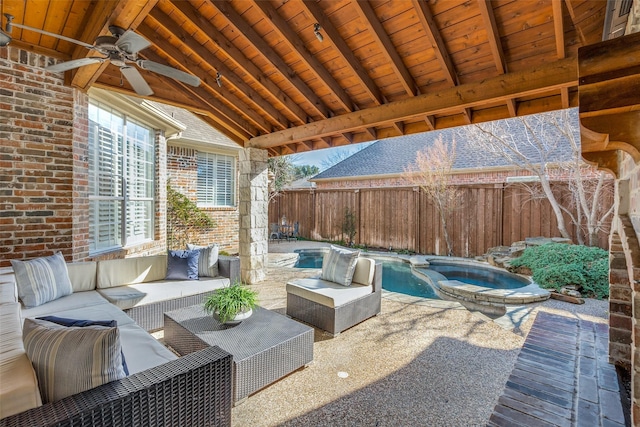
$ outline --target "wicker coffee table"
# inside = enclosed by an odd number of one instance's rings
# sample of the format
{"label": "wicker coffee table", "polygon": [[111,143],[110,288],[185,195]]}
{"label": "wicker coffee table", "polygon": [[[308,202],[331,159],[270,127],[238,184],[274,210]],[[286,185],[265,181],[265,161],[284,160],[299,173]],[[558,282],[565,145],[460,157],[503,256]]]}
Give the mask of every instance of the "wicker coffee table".
{"label": "wicker coffee table", "polygon": [[208,346],[218,346],[233,356],[233,399],[235,405],[255,392],[288,374],[310,363],[313,359],[313,347],[314,333],[313,328],[302,324],[287,317],[260,307],[255,308],[251,317],[236,326],[229,327],[221,324],[210,315],[206,314],[201,306],[197,305],[164,313],[164,341],[182,356]]}

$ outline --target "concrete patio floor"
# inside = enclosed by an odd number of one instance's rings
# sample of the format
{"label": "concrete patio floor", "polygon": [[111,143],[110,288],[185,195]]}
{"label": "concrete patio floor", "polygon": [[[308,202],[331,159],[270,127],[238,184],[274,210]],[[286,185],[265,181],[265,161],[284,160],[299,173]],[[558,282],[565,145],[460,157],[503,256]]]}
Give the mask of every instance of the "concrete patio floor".
{"label": "concrete patio floor", "polygon": [[[535,305],[532,314],[521,324],[517,333],[509,331],[485,317],[458,307],[448,308],[425,301],[406,303],[383,297],[381,314],[362,323],[333,338],[316,329],[313,363],[308,367],[297,371],[251,396],[232,410],[232,426],[475,426],[486,425],[511,372],[537,311],[544,311],[603,324],[607,324],[608,302],[589,300],[582,306],[551,300]],[[259,292],[260,305],[284,314],[286,305],[285,283],[291,278],[313,275],[314,271],[274,266],[268,268],[267,280],[254,286]],[[270,258],[276,261],[280,253],[291,253],[294,249],[317,247],[325,244],[300,241],[270,243]]]}

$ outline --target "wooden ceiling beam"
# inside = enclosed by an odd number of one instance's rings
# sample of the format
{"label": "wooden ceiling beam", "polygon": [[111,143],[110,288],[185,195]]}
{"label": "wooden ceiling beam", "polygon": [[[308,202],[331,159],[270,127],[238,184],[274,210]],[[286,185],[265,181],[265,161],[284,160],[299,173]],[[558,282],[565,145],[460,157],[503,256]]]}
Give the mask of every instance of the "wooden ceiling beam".
{"label": "wooden ceiling beam", "polygon": [[[296,124],[302,124],[307,122],[308,116],[306,112],[299,106],[283,91],[258,67],[246,58],[245,54],[226,39],[224,35],[213,25],[206,19],[188,2],[176,0],[171,0],[173,5],[184,17],[190,21],[201,31],[208,36],[211,41],[228,59],[245,72],[248,78],[250,78],[257,84],[264,88],[272,97],[271,101],[279,105],[297,119]],[[159,15],[157,8],[151,11],[151,16],[155,19]],[[288,123],[282,123],[287,128]],[[174,26],[179,26],[175,22]]]}
{"label": "wooden ceiling beam", "polygon": [[515,99],[511,98],[509,99],[508,99],[506,104],[509,112],[510,117],[517,117],[517,103]]}
{"label": "wooden ceiling beam", "polygon": [[[158,13],[162,20],[156,22],[179,38],[190,51],[202,62],[198,63],[182,50],[172,45],[168,40],[164,41],[158,33],[151,27],[144,23],[138,27],[138,32],[154,43],[156,49],[161,50],[187,72],[192,73],[201,79],[201,84],[207,86],[211,92],[217,92],[220,99],[232,108],[237,108],[245,102],[229,91],[226,84],[218,85],[216,79],[200,64],[204,63],[215,70],[221,72],[227,81],[239,91],[246,94],[256,108],[243,109],[238,112],[245,115],[249,118],[266,133],[272,132],[274,126],[273,123],[277,123],[276,129],[284,129],[280,121],[286,121],[285,117],[271,104],[267,102],[253,89],[233,73],[223,63],[217,63],[218,68],[212,65],[213,54],[205,47],[196,42],[192,37],[186,37],[187,33],[181,28],[176,28],[175,23],[166,14]],[[272,121],[267,121],[254,111],[262,109],[266,115],[270,117]],[[156,62],[166,62],[161,58],[156,58]]]}
{"label": "wooden ceiling beam", "polygon": [[[154,0],[147,2],[136,0],[120,0],[118,1],[109,1],[91,2],[93,9],[90,15],[85,19],[81,34],[76,38],[92,45],[97,37],[104,34],[110,34],[108,27],[113,24],[126,29],[134,29],[155,6],[158,0]],[[74,72],[71,81],[71,85],[87,90],[107,67],[109,63],[105,62],[81,67]],[[71,58],[76,59],[93,56],[100,56],[100,54],[81,46],[76,46]]]}
{"label": "wooden ceiling beam", "polygon": [[353,111],[355,107],[352,99],[320,61],[312,54],[295,31],[290,26],[287,22],[270,3],[263,0],[252,0],[257,9],[265,20],[272,23],[272,27],[275,32],[279,33],[283,42],[288,44],[291,49],[297,52],[300,60],[306,63],[310,71],[329,89],[333,96],[347,112]]}
{"label": "wooden ceiling beam", "polygon": [[[558,59],[562,59],[566,57],[564,28],[563,13],[563,0],[552,0],[552,5],[554,30],[556,45],[556,50]],[[569,108],[569,104],[570,104],[568,88],[561,88],[561,97],[563,108]]]}
{"label": "wooden ceiling beam", "polygon": [[233,7],[228,1],[212,0],[205,0],[205,2],[212,5],[226,18],[227,22],[239,32],[249,43],[255,47],[265,60],[272,64],[276,71],[304,98],[305,98],[312,107],[316,114],[323,118],[331,117],[330,109],[315,92],[303,81],[295,70],[289,66],[279,54],[266,42],[262,36],[255,31]]}
{"label": "wooden ceiling beam", "polygon": [[398,77],[403,87],[408,95],[413,96],[420,94],[419,88],[414,79],[402,60],[386,31],[376,15],[374,10],[370,3],[366,1],[351,0],[351,3],[359,13],[360,17],[367,26],[369,30],[389,62],[394,72]]}
{"label": "wooden ceiling beam", "polygon": [[[218,96],[228,99],[232,104],[240,102],[235,95],[231,94],[228,90],[222,90],[225,88],[219,88],[213,89],[207,84],[202,84],[198,87],[194,87],[186,85],[180,85],[179,89],[183,90],[188,89],[190,93],[197,95],[218,112],[234,123],[246,134],[255,136],[259,133],[256,129],[256,127],[264,133],[268,133],[272,131],[271,125],[255,112],[249,109],[243,112],[251,124],[247,123],[247,120],[233,108],[223,103],[218,97],[214,97],[211,93],[212,90],[218,92]],[[160,63],[165,62],[163,58],[149,49],[147,49],[144,56],[148,59]],[[166,78],[165,80],[173,83],[174,79]],[[181,67],[187,71],[187,67]]]}
{"label": "wooden ceiling beam", "polygon": [[448,82],[454,86],[458,85],[459,81],[455,67],[451,58],[446,48],[446,46],[431,12],[427,1],[417,0],[411,0],[427,36],[431,44],[437,59],[443,71]]}
{"label": "wooden ceiling beam", "polygon": [[[478,4],[487,34],[489,44],[495,64],[497,72],[500,74],[504,74],[508,72],[508,68],[496,21],[494,12],[491,0],[478,0]],[[513,99],[508,99],[506,105],[511,117],[517,117],[516,106],[516,101]]]}
{"label": "wooden ceiling beam", "polygon": [[430,115],[449,113],[483,105],[489,103],[503,102],[518,97],[528,96],[577,85],[577,58],[568,58],[521,72],[515,72],[488,79],[478,83],[471,83],[429,94],[425,94],[379,106],[350,113],[301,126],[284,130],[253,138],[248,142],[248,146],[264,148],[285,144],[315,137],[329,137],[338,133],[360,130],[365,127],[377,126],[398,121],[424,117]]}
{"label": "wooden ceiling beam", "polygon": [[354,75],[359,81],[371,99],[372,99],[379,105],[384,103],[384,99],[380,90],[373,80],[369,75],[351,49],[347,44],[321,8],[315,0],[303,0],[302,4],[306,10],[321,27],[320,31],[324,32],[324,41],[331,44],[351,69]]}
{"label": "wooden ceiling beam", "polygon": [[220,105],[220,101],[202,87],[194,87],[175,81],[169,83],[177,88],[175,89],[184,91],[205,105],[203,111],[205,111],[224,128],[227,129],[245,141],[252,136],[260,134],[258,130],[250,124],[243,121],[242,117],[238,116],[234,111],[230,110],[223,105]]}
{"label": "wooden ceiling beam", "polygon": [[423,118],[426,123],[430,131],[431,130],[435,130],[436,128],[436,119],[434,115],[427,115]]}
{"label": "wooden ceiling beam", "polygon": [[496,67],[499,74],[504,74],[508,72],[506,61],[496,22],[491,0],[478,0],[477,2],[479,7],[481,16],[482,16],[489,44]]}

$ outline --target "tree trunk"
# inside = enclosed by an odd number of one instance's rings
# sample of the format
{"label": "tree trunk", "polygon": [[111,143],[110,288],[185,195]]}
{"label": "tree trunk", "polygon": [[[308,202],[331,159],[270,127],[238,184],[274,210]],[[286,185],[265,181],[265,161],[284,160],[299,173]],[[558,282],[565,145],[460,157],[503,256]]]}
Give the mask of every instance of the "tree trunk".
{"label": "tree trunk", "polygon": [[445,210],[441,207],[439,206],[438,210],[439,210],[441,222],[443,228],[443,232],[444,236],[447,246],[447,256],[453,256],[453,244],[450,237],[448,232],[446,219]]}
{"label": "tree trunk", "polygon": [[571,239],[571,235],[567,230],[561,208],[552,191],[549,183],[547,179],[543,178],[544,174],[541,178],[541,184],[545,194],[550,203],[557,220],[557,226],[560,233],[563,238]]}

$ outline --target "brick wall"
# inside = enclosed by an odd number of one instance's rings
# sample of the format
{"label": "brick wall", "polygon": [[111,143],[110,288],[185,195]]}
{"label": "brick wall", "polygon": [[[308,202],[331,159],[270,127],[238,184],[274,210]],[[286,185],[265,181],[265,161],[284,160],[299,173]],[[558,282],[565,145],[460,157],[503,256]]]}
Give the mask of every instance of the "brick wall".
{"label": "brick wall", "polygon": [[[173,188],[186,196],[192,201],[197,202],[197,149],[169,145],[167,149],[167,175]],[[239,220],[239,212],[237,206],[232,207],[210,208],[202,208],[216,223],[216,227],[203,231],[200,235],[198,244],[218,243],[221,249],[233,254],[238,252]],[[236,178],[236,195],[238,180]]]}
{"label": "brick wall", "polygon": [[[156,205],[154,241],[89,258],[88,159],[87,155],[88,123],[88,94],[65,86],[63,75],[45,72],[42,67],[54,61],[50,58],[11,47],[0,49],[0,267],[10,266],[10,259],[28,259],[61,251],[67,261],[79,261],[93,259],[108,259],[162,253],[166,250],[166,210],[167,144],[162,132],[156,131]],[[211,214],[218,223],[218,227],[205,236],[206,240],[221,242],[223,249],[233,253],[237,252],[238,227],[238,213],[236,208],[211,210]],[[182,176],[181,169],[174,164],[171,169],[177,178]]]}
{"label": "brick wall", "polygon": [[0,266],[9,266],[9,259],[21,259],[52,254],[59,250],[69,262],[73,257],[74,245],[73,183],[74,177],[74,132],[79,131],[74,125],[75,113],[74,104],[75,90],[65,86],[61,75],[47,73],[41,69],[51,60],[44,56],[9,47],[0,49],[0,162]]}

